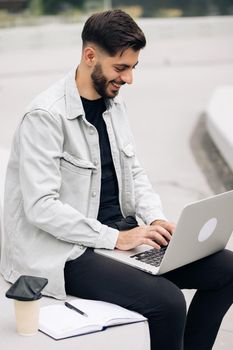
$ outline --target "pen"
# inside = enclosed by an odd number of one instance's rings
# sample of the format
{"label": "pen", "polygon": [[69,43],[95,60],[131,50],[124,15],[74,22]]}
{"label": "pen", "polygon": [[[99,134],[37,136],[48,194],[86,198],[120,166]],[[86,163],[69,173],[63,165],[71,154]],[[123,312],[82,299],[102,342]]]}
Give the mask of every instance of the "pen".
{"label": "pen", "polygon": [[82,315],[86,317],[88,317],[88,315],[84,312],[79,309],[71,304],[67,302],[63,303],[65,304],[65,306],[72,310],[77,312]]}

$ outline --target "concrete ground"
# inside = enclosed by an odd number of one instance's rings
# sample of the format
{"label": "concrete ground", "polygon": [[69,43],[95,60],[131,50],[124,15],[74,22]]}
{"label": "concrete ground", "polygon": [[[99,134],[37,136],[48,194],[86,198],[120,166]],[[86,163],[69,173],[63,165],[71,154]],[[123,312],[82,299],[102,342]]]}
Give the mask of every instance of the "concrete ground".
{"label": "concrete ground", "polygon": [[[121,88],[127,104],[130,120],[135,136],[139,158],[147,171],[154,187],[161,196],[166,214],[170,220],[177,221],[183,206],[188,203],[214,194],[208,182],[208,176],[202,172],[196,161],[190,145],[190,139],[202,113],[205,109],[211,95],[217,86],[232,84],[233,78],[233,17],[211,17],[207,18],[158,20],[143,20],[139,22],[147,35],[148,45],[141,55],[140,62],[135,72],[134,85]],[[78,64],[81,51],[80,33],[82,25],[73,25],[49,24],[41,27],[0,29],[0,91],[1,111],[0,146],[2,150],[9,149],[14,130],[23,113],[24,107],[39,92],[61,77],[72,67]],[[225,317],[213,350],[231,350],[233,342],[233,307]],[[227,246],[233,251],[233,237]],[[186,296],[191,299],[192,292],[188,291]]]}

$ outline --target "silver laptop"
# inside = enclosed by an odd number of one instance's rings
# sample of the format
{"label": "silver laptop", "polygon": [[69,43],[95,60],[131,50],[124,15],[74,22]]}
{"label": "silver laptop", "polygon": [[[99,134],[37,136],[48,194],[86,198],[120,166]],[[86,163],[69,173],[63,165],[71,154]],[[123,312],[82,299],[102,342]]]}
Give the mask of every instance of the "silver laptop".
{"label": "silver laptop", "polygon": [[205,199],[187,205],[183,210],[180,217],[175,231],[170,242],[167,247],[157,250],[147,245],[142,245],[134,249],[128,251],[100,249],[95,249],[96,253],[103,255],[155,275],[164,273],[182,266],[207,256],[224,249],[230,237],[233,230],[233,191],[229,191],[224,193]]}

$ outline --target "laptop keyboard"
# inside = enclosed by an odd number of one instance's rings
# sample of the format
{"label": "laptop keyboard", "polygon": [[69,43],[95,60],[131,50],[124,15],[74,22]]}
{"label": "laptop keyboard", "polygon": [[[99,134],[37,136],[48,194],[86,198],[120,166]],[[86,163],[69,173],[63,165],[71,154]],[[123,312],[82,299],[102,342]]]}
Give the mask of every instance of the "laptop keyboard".
{"label": "laptop keyboard", "polygon": [[161,247],[161,249],[159,250],[155,249],[151,249],[144,252],[143,252],[130,256],[130,258],[133,258],[140,261],[156,267],[160,266],[161,262],[167,248],[167,246],[165,247]]}

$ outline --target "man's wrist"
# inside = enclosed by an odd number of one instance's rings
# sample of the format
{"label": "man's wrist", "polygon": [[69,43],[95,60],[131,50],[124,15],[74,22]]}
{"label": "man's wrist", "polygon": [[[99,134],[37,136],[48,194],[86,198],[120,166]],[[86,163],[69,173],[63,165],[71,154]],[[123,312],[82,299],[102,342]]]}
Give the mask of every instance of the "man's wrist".
{"label": "man's wrist", "polygon": [[162,219],[157,219],[153,221],[152,221],[150,225],[158,225],[163,222],[166,222],[166,220]]}

